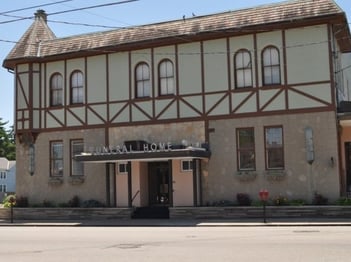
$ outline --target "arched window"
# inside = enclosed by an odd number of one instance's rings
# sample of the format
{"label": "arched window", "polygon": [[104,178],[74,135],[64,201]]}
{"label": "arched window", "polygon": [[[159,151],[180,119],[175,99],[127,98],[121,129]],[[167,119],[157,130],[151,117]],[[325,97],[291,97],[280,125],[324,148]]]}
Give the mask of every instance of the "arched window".
{"label": "arched window", "polygon": [[50,81],[50,106],[59,106],[63,105],[63,79],[61,74],[59,73],[55,73],[51,76]]}
{"label": "arched window", "polygon": [[280,62],[279,51],[276,47],[270,46],[271,47],[267,47],[262,51],[263,71],[263,85],[274,85],[279,84],[281,83],[280,68]]}
{"label": "arched window", "polygon": [[70,81],[70,98],[71,104],[79,104],[83,103],[84,99],[84,88],[83,73],[80,71],[75,71],[71,74]]}
{"label": "arched window", "polygon": [[234,57],[235,75],[235,84],[236,88],[239,88],[252,87],[252,64],[250,52],[247,50],[241,50],[236,53]]}
{"label": "arched window", "polygon": [[150,70],[148,64],[147,64],[143,62],[137,65],[135,71],[136,92],[136,96],[137,98],[144,97],[149,97],[150,95],[150,89],[151,85],[150,76]]}
{"label": "arched window", "polygon": [[161,61],[159,64],[158,70],[159,82],[159,94],[162,95],[173,95],[174,93],[174,70],[173,63],[169,60],[168,59]]}

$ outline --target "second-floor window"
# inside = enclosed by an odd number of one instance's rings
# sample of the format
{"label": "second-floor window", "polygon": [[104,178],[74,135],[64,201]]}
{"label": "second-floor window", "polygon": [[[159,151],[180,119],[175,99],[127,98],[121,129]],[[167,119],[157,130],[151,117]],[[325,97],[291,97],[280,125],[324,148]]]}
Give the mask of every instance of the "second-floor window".
{"label": "second-floor window", "polygon": [[71,75],[70,82],[70,94],[71,104],[79,104],[83,103],[84,99],[84,83],[83,76],[82,72],[78,71],[74,71]]}
{"label": "second-floor window", "polygon": [[62,75],[58,73],[55,73],[51,76],[50,81],[50,106],[59,106],[63,105],[63,80]]}
{"label": "second-floor window", "polygon": [[137,98],[148,97],[150,96],[151,83],[150,74],[150,70],[148,64],[144,63],[139,63],[136,67],[135,72],[136,92],[136,96]]}
{"label": "second-floor window", "polygon": [[6,179],[7,178],[7,174],[6,171],[0,171],[0,179]]}
{"label": "second-floor window", "polygon": [[264,49],[262,53],[262,64],[263,70],[262,68],[263,76],[263,85],[276,85],[281,83],[280,68],[280,62],[279,51],[276,47],[272,46],[269,46]]}
{"label": "second-floor window", "polygon": [[161,96],[164,95],[173,95],[174,93],[174,69],[173,64],[170,60],[166,59],[168,60],[163,60],[159,65],[159,73],[158,71],[159,77],[159,93]]}
{"label": "second-floor window", "polygon": [[238,170],[255,170],[256,166],[255,165],[255,148],[254,129],[252,128],[241,128],[236,130],[237,142],[237,152]]}
{"label": "second-floor window", "polygon": [[265,127],[265,150],[266,168],[269,169],[283,169],[284,167],[284,157],[283,136],[283,128],[279,126],[274,126],[272,127]]}
{"label": "second-floor window", "polygon": [[251,56],[248,50],[241,50],[236,53],[234,57],[235,75],[235,84],[236,88],[239,88],[252,87],[252,65]]}
{"label": "second-floor window", "polygon": [[50,143],[50,175],[53,176],[63,176],[63,142],[61,141],[55,141]]}

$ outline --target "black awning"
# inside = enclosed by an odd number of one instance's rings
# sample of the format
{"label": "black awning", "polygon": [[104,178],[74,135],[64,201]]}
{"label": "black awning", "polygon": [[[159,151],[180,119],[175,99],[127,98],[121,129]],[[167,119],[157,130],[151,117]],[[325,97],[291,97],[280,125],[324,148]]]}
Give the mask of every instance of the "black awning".
{"label": "black awning", "polygon": [[141,151],[137,151],[121,153],[83,153],[74,157],[75,161],[88,162],[95,162],[106,163],[111,162],[134,161],[153,161],[158,160],[181,159],[195,159],[193,158],[202,159],[208,159],[212,153],[210,151],[194,148],[188,148],[186,149],[173,150],[165,151],[146,151],[148,152]]}

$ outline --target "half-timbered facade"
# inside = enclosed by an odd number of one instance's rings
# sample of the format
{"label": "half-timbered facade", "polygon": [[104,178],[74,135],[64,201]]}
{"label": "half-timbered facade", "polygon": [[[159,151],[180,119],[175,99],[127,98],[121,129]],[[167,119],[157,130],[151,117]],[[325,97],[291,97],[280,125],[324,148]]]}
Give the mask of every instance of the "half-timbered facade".
{"label": "half-timbered facade", "polygon": [[340,147],[339,125],[336,112],[344,79],[341,73],[341,54],[351,51],[350,36],[345,14],[332,0],[292,1],[211,15],[57,39],[46,23],[45,11],[37,11],[35,20],[5,60],[3,66],[14,71],[16,100],[15,109],[15,124],[17,139],[17,195],[28,197],[31,204],[44,201],[66,202],[77,194],[81,200],[96,199],[110,206],[121,207],[163,205],[176,207],[209,205],[222,200],[234,201],[237,193],[247,193],[255,199],[262,188],[268,189],[271,196],[283,195],[290,199],[304,199],[311,202],[316,191],[332,200],[346,192],[343,156]]}

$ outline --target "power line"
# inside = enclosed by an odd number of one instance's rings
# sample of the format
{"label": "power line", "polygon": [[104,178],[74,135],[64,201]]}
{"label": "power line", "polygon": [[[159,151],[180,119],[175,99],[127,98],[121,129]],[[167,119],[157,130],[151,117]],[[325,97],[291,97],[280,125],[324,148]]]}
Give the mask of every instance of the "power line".
{"label": "power line", "polygon": [[50,3],[44,4],[33,6],[23,8],[19,9],[9,10],[10,11],[1,12],[0,15],[3,15],[16,12],[32,9],[41,7],[53,5],[60,4],[65,2],[69,2],[74,0],[63,0],[61,1]]}
{"label": "power line", "polygon": [[[140,1],[138,0],[123,0],[125,1],[116,2],[112,2],[98,5],[83,7],[72,9],[61,11],[56,12],[47,14],[48,16],[66,13],[91,9],[109,6],[116,5],[133,2]],[[16,19],[5,21],[1,21],[0,24],[5,24],[29,19],[33,19],[34,17],[35,16],[23,17],[21,16],[7,15],[6,12],[2,12],[4,13],[0,13],[1,15],[9,17],[16,18]],[[62,2],[73,1],[71,0],[67,0],[63,1],[52,3],[53,4],[64,3]],[[69,24],[68,21],[67,24]]]}
{"label": "power line", "polygon": [[139,1],[140,0],[123,0],[125,1],[115,2],[103,4],[92,6],[84,7],[73,9],[62,11],[55,12],[53,13],[49,13],[48,16],[53,15],[55,15],[65,13],[77,11],[80,11],[90,9],[96,8],[109,6],[122,4],[127,3]]}

